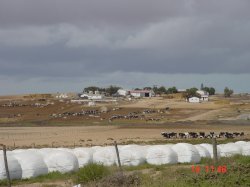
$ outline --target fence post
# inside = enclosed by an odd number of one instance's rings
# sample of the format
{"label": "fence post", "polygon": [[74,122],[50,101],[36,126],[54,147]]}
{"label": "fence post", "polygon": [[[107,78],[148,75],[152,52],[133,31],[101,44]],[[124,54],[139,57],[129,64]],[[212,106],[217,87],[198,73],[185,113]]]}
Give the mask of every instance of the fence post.
{"label": "fence post", "polygon": [[118,163],[120,169],[122,172],[122,169],[120,159],[119,152],[118,148],[117,143],[115,140],[114,143],[116,151]]}
{"label": "fence post", "polygon": [[6,174],[8,183],[8,187],[11,187],[11,182],[8,166],[7,157],[6,150],[6,146],[5,145],[1,145],[3,146],[3,153],[5,166]]}
{"label": "fence post", "polygon": [[216,138],[213,137],[212,139],[213,149],[213,156],[214,164],[217,165],[218,161],[217,147],[217,143]]}

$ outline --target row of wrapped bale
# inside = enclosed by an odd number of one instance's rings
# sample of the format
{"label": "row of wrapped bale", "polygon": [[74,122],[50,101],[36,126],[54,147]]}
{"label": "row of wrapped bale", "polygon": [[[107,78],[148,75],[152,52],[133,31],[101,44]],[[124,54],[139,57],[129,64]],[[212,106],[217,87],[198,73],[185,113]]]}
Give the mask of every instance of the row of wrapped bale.
{"label": "row of wrapped bale", "polygon": [[[34,177],[56,171],[63,173],[75,171],[84,166],[90,163],[102,164],[106,166],[116,165],[118,164],[115,146],[108,146],[104,147],[96,146],[89,148],[77,148],[73,149],[61,148],[25,149],[14,150],[7,152],[9,171],[12,179],[22,179]],[[175,144],[142,146],[138,145],[132,145],[118,146],[121,164],[125,166],[136,166],[145,163],[156,165],[183,163],[199,163],[202,158],[213,158],[213,146],[210,144],[203,144],[193,145],[186,143]],[[218,157],[227,157],[239,154],[241,155],[250,156],[250,142],[239,141],[239,142],[218,145]],[[1,180],[6,178],[3,155],[1,151],[0,156],[0,180]]]}

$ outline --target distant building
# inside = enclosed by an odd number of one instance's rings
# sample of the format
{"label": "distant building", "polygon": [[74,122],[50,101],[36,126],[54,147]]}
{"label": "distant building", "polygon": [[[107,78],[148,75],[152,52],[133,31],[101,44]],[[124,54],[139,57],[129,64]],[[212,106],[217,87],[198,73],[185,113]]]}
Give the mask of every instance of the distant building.
{"label": "distant building", "polygon": [[188,98],[188,102],[193,103],[200,103],[200,98],[196,97],[190,97],[192,98]]}
{"label": "distant building", "polygon": [[204,102],[209,101],[209,93],[203,90],[197,90],[197,92],[195,93],[197,93],[201,96],[200,101],[202,102],[206,101]]}
{"label": "distant building", "polygon": [[128,95],[128,91],[126,90],[120,89],[117,91],[118,95],[123,96],[127,96]]}
{"label": "distant building", "polygon": [[207,95],[202,95],[200,99],[200,101],[209,101],[209,96]]}
{"label": "distant building", "polygon": [[155,96],[155,93],[151,90],[132,90],[129,92],[131,96],[139,98],[137,97],[151,97]]}
{"label": "distant building", "polygon": [[94,91],[96,92],[94,94],[91,90],[89,93],[84,93],[79,96],[82,98],[83,98],[91,100],[100,100],[104,99],[104,97],[101,93],[100,95],[98,91]]}
{"label": "distant building", "polygon": [[209,96],[209,93],[203,90],[197,90],[196,93],[200,94],[202,97],[204,95]]}

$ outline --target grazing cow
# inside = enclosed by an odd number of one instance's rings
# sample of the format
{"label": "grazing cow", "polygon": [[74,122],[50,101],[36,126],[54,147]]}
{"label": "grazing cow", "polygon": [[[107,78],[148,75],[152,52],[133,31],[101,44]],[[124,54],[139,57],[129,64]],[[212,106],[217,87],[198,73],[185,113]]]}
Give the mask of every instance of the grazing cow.
{"label": "grazing cow", "polygon": [[177,138],[177,133],[173,132],[171,132],[170,134],[169,132],[169,137],[172,138]]}
{"label": "grazing cow", "polygon": [[195,132],[188,132],[190,138],[198,138],[198,134]]}
{"label": "grazing cow", "polygon": [[241,131],[240,136],[244,136],[244,132],[242,132]]}
{"label": "grazing cow", "polygon": [[220,132],[219,135],[221,137],[225,137],[226,132],[225,134],[225,132]]}
{"label": "grazing cow", "polygon": [[205,132],[199,132],[199,138],[205,138]]}
{"label": "grazing cow", "polygon": [[234,135],[231,133],[226,132],[225,135],[226,138],[234,138]]}
{"label": "grazing cow", "polygon": [[177,133],[172,132],[170,133],[164,132],[160,133],[166,138],[177,138]]}
{"label": "grazing cow", "polygon": [[236,132],[234,132],[232,133],[234,137],[236,137],[240,136],[240,133]]}
{"label": "grazing cow", "polygon": [[179,138],[186,138],[186,135],[183,133],[179,133]]}

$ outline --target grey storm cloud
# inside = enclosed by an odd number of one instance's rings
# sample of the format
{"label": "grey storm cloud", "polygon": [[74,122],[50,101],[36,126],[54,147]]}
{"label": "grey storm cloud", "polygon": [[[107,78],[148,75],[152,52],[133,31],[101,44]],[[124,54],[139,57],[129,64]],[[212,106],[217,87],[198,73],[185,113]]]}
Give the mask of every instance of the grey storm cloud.
{"label": "grey storm cloud", "polygon": [[170,0],[129,0],[125,1],[119,0],[87,0],[83,1],[77,0],[73,1],[67,0],[20,0],[16,1],[2,0],[0,4],[0,75],[7,77],[24,77],[28,78],[43,77],[80,77],[117,72],[131,72],[161,74],[175,74],[179,73],[190,74],[210,74],[217,73],[246,74],[250,73],[250,36],[250,1],[246,0],[208,0]]}

